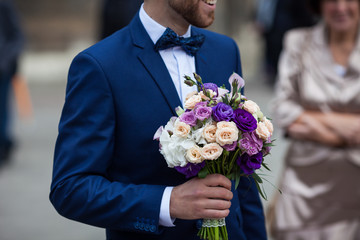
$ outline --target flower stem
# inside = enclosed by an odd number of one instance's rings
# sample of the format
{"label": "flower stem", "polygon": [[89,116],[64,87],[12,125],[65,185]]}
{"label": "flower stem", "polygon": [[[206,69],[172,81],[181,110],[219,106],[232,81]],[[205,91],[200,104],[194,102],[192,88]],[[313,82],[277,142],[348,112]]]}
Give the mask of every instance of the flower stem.
{"label": "flower stem", "polygon": [[227,175],[230,175],[231,171],[233,168],[233,166],[238,155],[240,150],[240,148],[238,148],[232,157],[230,162],[228,170]]}

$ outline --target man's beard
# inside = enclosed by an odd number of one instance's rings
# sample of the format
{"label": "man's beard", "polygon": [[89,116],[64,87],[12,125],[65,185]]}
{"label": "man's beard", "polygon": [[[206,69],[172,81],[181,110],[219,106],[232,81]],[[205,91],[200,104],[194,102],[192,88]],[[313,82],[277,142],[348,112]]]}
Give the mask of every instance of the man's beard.
{"label": "man's beard", "polygon": [[184,3],[184,1],[174,0],[169,0],[169,4],[173,9],[175,11],[185,19],[188,23],[197,27],[204,28],[210,26],[214,20],[214,12],[211,13],[207,16],[201,16],[198,1],[193,1],[190,3]]}

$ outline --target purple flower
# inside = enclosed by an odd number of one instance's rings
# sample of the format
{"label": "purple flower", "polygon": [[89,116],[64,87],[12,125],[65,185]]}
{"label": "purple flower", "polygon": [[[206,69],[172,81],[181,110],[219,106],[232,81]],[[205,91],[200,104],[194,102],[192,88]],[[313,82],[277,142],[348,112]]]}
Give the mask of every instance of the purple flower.
{"label": "purple flower", "polygon": [[260,152],[256,154],[251,156],[246,153],[245,153],[238,157],[237,162],[237,163],[240,167],[240,168],[245,174],[249,175],[253,173],[254,173],[255,170],[260,168],[263,159],[263,155],[262,152]]}
{"label": "purple flower", "polygon": [[254,131],[257,127],[257,121],[253,116],[253,115],[245,110],[241,109],[236,109],[234,112],[233,116],[233,120],[239,129],[243,132],[250,132]]}
{"label": "purple flower", "polygon": [[203,102],[196,103],[195,108],[194,109],[198,107],[202,106],[206,107],[208,103],[208,101],[201,101]]}
{"label": "purple flower", "polygon": [[[270,152],[272,148],[273,147],[268,146],[266,147],[264,147],[263,151],[262,151],[264,156],[268,155]],[[264,143],[271,143],[271,138],[267,138],[269,139]]]}
{"label": "purple flower", "polygon": [[230,151],[234,151],[236,149],[237,145],[237,141],[234,141],[233,144],[229,144],[222,146],[225,150]]}
{"label": "purple flower", "polygon": [[246,151],[247,154],[251,156],[256,154],[261,150],[263,146],[263,141],[254,133],[256,132],[251,132],[249,133],[244,133],[241,140],[239,140],[240,147],[241,149]]}
{"label": "purple flower", "polygon": [[196,105],[194,111],[196,118],[200,120],[201,121],[202,121],[211,117],[212,112],[212,108],[210,107],[198,105]]}
{"label": "purple flower", "polygon": [[163,126],[160,126],[156,132],[153,137],[153,140],[155,140],[159,141],[160,139],[160,137],[162,133],[164,130]]}
{"label": "purple flower", "polygon": [[198,164],[188,163],[185,167],[181,167],[179,166],[175,167],[176,170],[181,173],[185,175],[187,179],[188,178],[189,178],[197,175],[202,168],[204,168],[205,164],[205,161],[202,162]]}
{"label": "purple flower", "polygon": [[233,85],[235,82],[238,86],[238,88],[243,88],[245,84],[245,81],[240,77],[241,76],[236,73],[234,73],[230,76],[229,81],[231,88],[231,92],[233,92]]}
{"label": "purple flower", "polygon": [[192,111],[188,111],[190,112],[186,112],[182,114],[179,118],[180,121],[185,123],[191,126],[195,126],[196,124],[197,119],[194,112]]}
{"label": "purple flower", "polygon": [[221,102],[212,108],[213,112],[213,116],[214,120],[218,122],[223,121],[230,121],[233,117],[234,112],[232,108],[228,105],[224,103]]}
{"label": "purple flower", "polygon": [[204,85],[203,83],[203,88],[211,90],[215,93],[217,94],[214,96],[218,96],[218,88],[216,84],[212,83],[205,83]]}

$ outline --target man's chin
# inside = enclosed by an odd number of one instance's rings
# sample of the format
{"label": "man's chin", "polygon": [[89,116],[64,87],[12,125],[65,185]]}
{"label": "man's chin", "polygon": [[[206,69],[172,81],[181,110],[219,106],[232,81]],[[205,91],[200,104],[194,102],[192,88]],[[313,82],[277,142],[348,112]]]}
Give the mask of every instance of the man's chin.
{"label": "man's chin", "polygon": [[214,22],[215,18],[215,12],[213,11],[210,12],[198,11],[198,17],[194,18],[192,16],[188,18],[188,22],[192,25],[200,28],[204,28],[208,27]]}

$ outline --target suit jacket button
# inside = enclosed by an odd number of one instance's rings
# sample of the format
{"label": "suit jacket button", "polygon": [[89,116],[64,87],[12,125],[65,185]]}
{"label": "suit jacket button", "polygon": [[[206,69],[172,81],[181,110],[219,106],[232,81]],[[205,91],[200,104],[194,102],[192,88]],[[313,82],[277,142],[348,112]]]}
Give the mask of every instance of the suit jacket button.
{"label": "suit jacket button", "polygon": [[150,228],[149,224],[145,224],[144,229],[146,230],[144,231],[149,231],[150,229]]}
{"label": "suit jacket button", "polygon": [[150,228],[150,232],[155,232],[156,230],[156,229],[155,225],[151,225]]}

